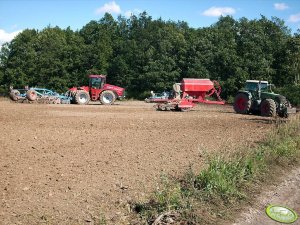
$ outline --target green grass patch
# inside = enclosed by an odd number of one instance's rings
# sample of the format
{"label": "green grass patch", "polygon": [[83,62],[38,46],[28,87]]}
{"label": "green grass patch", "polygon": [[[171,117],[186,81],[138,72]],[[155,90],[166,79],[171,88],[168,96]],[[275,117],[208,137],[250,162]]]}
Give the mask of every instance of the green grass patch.
{"label": "green grass patch", "polygon": [[204,169],[197,174],[193,173],[191,169],[182,177],[178,178],[163,176],[159,187],[152,195],[148,201],[135,203],[132,207],[140,218],[143,224],[148,224],[169,223],[173,222],[185,224],[215,224],[219,221],[227,218],[227,216],[233,213],[237,206],[249,197],[248,188],[255,183],[262,179],[267,179],[269,175],[266,173],[269,169],[278,166],[290,167],[291,165],[299,163],[300,159],[300,116],[298,115],[288,121],[280,122],[276,122],[275,127],[265,142],[249,151],[243,151],[230,157],[214,156],[208,160],[206,169]]}

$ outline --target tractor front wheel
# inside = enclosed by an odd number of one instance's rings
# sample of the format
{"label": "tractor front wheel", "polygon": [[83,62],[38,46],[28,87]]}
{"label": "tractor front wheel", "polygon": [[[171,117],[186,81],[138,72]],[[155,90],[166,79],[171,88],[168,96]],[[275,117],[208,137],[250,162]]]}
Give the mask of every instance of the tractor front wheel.
{"label": "tractor front wheel", "polygon": [[244,93],[238,93],[235,98],[234,103],[234,109],[236,113],[243,114],[248,114],[250,110],[251,106],[251,100],[250,100],[248,95]]}
{"label": "tractor front wheel", "polygon": [[110,105],[114,103],[116,99],[114,92],[113,92],[109,90],[105,90],[107,91],[103,91],[100,95],[100,100],[101,104],[106,105]]}
{"label": "tractor front wheel", "polygon": [[74,99],[76,104],[83,105],[85,105],[89,103],[90,99],[89,93],[83,90],[78,90],[75,95],[75,98]]}
{"label": "tractor front wheel", "polygon": [[267,117],[272,117],[276,116],[276,104],[274,100],[272,99],[264,99],[261,103],[260,107],[261,115]]}

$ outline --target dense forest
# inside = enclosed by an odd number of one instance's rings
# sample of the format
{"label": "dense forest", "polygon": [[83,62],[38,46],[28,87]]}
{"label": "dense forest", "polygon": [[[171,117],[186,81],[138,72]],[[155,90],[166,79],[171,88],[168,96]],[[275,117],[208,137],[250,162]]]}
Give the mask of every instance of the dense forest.
{"label": "dense forest", "polygon": [[262,79],[270,81],[281,91],[287,94],[294,103],[300,104],[300,29],[294,35],[281,19],[275,18],[269,19],[263,16],[258,19],[251,20],[244,18],[236,20],[229,16],[219,18],[218,22],[208,27],[195,29],[188,26],[186,22],[165,21],[161,19],[155,20],[145,12],[137,16],[133,15],[129,19],[121,16],[115,19],[109,14],[105,14],[99,21],[91,21],[79,30],[75,31],[69,28],[47,27],[42,30],[26,29],[18,35],[9,43],[4,44],[0,52],[0,91],[7,91],[10,85],[21,88],[27,85],[51,88],[59,92],[65,92],[69,87],[87,84],[87,74],[107,74],[109,83],[121,86],[126,88],[128,97],[142,98],[149,94],[150,90],[161,91],[170,89],[173,83],[178,82],[184,77],[207,78],[220,81],[223,89],[223,97],[227,99],[235,94],[243,85],[246,79]]}

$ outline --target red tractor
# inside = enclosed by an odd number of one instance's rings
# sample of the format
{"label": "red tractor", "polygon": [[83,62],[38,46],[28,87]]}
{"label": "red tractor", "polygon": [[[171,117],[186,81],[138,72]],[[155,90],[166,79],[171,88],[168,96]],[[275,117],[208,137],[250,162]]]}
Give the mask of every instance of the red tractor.
{"label": "red tractor", "polygon": [[97,101],[99,100],[101,104],[106,105],[110,105],[114,103],[116,99],[121,99],[125,97],[125,89],[117,86],[111,85],[106,83],[106,76],[104,75],[89,75],[89,86],[76,87],[70,88],[67,94],[71,99],[71,103],[83,105],[88,104],[90,100],[93,101]]}

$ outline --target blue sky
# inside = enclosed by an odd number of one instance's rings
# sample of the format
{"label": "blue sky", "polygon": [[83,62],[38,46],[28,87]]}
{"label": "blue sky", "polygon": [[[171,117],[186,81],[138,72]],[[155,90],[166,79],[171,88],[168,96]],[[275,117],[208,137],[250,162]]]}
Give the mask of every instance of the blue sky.
{"label": "blue sky", "polygon": [[186,0],[0,0],[0,45],[4,42],[9,41],[19,32],[27,28],[42,29],[49,25],[64,28],[69,26],[74,30],[80,29],[91,20],[98,20],[107,12],[111,13],[115,18],[119,15],[128,17],[131,13],[136,14],[145,11],[155,19],[161,17],[165,20],[186,21],[190,26],[195,28],[209,26],[217,21],[220,15],[230,15],[237,19],[244,17],[251,19],[258,18],[263,15],[269,18],[273,16],[279,17],[285,21],[287,26],[291,28],[293,33],[300,28],[300,0],[233,0]]}

